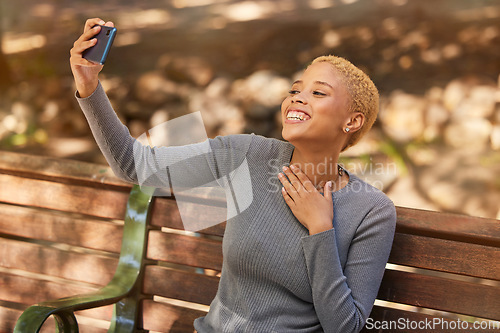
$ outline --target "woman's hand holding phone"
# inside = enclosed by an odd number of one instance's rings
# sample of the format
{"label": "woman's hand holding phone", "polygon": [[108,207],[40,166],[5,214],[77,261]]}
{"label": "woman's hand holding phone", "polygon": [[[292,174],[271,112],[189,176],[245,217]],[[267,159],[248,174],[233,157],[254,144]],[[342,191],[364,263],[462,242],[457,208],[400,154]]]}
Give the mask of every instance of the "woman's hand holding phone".
{"label": "woman's hand holding phone", "polygon": [[84,98],[89,96],[94,92],[98,85],[98,75],[104,66],[89,61],[83,58],[83,52],[96,44],[97,40],[93,37],[99,33],[101,29],[100,25],[112,27],[115,25],[111,22],[105,22],[101,19],[97,18],[93,18],[86,21],[83,33],[74,44],[70,52],[70,62],[71,68],[80,97]]}

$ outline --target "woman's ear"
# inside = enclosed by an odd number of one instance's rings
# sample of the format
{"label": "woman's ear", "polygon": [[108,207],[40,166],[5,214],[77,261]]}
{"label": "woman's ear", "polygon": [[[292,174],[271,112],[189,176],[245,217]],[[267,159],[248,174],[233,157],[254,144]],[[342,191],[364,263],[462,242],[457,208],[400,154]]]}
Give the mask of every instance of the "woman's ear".
{"label": "woman's ear", "polygon": [[[350,133],[356,132],[357,131],[361,129],[364,123],[365,119],[365,117],[363,113],[359,112],[356,112],[351,114],[350,118],[344,129],[345,130]],[[348,130],[345,129],[349,128],[348,129]]]}

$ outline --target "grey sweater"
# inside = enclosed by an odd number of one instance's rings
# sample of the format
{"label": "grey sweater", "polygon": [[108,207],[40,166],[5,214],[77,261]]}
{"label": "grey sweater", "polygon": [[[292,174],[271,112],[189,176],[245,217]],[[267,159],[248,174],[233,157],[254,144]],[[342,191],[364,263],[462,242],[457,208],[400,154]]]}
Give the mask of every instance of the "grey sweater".
{"label": "grey sweater", "polygon": [[116,175],[128,181],[159,187],[167,187],[174,183],[182,187],[202,186],[206,184],[219,184],[230,197],[235,198],[233,208],[228,208],[228,219],[223,242],[223,266],[218,291],[206,316],[196,320],[193,325],[199,333],[218,332],[359,332],[370,314],[383,274],[393,239],[396,217],[394,205],[383,193],[350,173],[347,186],[332,194],[334,212],[333,229],[310,236],[307,230],[294,216],[282,197],[281,186],[277,176],[282,166],[290,163],[294,147],[290,143],[254,135],[236,135],[217,137],[204,143],[177,147],[151,147],[143,145],[130,136],[128,129],[120,122],[100,85],[89,98],[78,100],[99,146]]}

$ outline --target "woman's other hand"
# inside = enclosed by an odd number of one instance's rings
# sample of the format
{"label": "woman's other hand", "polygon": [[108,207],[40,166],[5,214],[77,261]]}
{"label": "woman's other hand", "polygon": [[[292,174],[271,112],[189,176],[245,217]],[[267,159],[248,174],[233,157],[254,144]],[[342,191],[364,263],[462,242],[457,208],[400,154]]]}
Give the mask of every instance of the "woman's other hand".
{"label": "woman's other hand", "polygon": [[278,176],[283,185],[282,192],[285,201],[290,208],[295,217],[308,229],[310,235],[322,232],[333,228],[333,205],[331,189],[331,182],[326,183],[324,189],[324,194],[321,194],[315,187],[308,177],[301,171],[299,167],[292,165],[290,168],[286,167],[283,168],[284,174],[280,173]]}
{"label": "woman's other hand", "polygon": [[94,36],[99,33],[101,27],[98,25],[115,26],[112,22],[105,22],[99,18],[93,18],[86,21],[83,34],[76,40],[70,52],[70,62],[71,68],[80,97],[84,98],[89,96],[94,92],[98,85],[98,75],[103,67],[102,65],[93,63],[83,58],[82,54],[87,49],[95,45],[97,41]]}

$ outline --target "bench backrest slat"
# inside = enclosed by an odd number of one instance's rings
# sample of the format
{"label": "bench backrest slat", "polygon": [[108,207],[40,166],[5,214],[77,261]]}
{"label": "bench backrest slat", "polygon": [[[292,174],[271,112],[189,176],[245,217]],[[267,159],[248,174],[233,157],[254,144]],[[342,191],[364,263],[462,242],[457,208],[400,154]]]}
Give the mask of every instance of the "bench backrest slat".
{"label": "bench backrest slat", "polygon": [[500,224],[498,220],[462,215],[431,211],[425,211],[401,207],[397,207],[398,223],[397,228],[398,232],[452,240],[491,246],[500,247]]}
{"label": "bench backrest slat", "polygon": [[59,249],[44,245],[10,239],[3,239],[0,243],[0,250],[2,267],[14,269],[18,269],[33,273],[40,274],[76,281],[100,285],[104,285],[110,281],[115,271],[119,259],[92,253],[81,253]]}
{"label": "bench backrest slat", "polygon": [[382,284],[379,291],[378,298],[383,300],[411,305],[421,307],[445,311],[483,318],[499,320],[500,298],[500,288],[492,286],[447,278],[439,276],[435,276],[392,270],[386,270]]}
{"label": "bench backrest slat", "polygon": [[158,231],[154,231],[149,233],[148,250],[148,258],[177,264],[181,264],[196,267],[211,269],[220,271],[222,267],[222,245],[221,241],[185,235],[181,235],[170,233],[166,233]]}
{"label": "bench backrest slat", "polygon": [[157,332],[180,332],[193,333],[193,321],[197,318],[204,315],[206,312],[194,309],[176,306],[174,305],[157,302],[150,300],[145,300],[142,305],[143,313],[143,327],[145,330],[149,330]]}
{"label": "bench backrest slat", "polygon": [[214,297],[217,290],[219,279],[218,277],[211,276],[191,272],[172,269],[158,266],[151,265],[146,267],[144,286],[144,293],[169,298],[179,299],[183,301],[206,305],[209,305]]}
{"label": "bench backrest slat", "polygon": [[[163,227],[181,230],[184,230],[184,226],[176,203],[172,198],[165,198],[159,197],[155,199],[155,204],[153,208],[153,214],[151,222],[151,225],[159,227]],[[212,227],[199,231],[199,233],[218,236],[223,236],[225,227],[225,223],[224,222]],[[202,220],[203,218],[207,218],[206,213],[210,209],[203,209],[203,215],[190,215],[186,214],[184,218]],[[196,214],[196,210],[192,210],[191,214]]]}
{"label": "bench backrest slat", "polygon": [[125,206],[128,196],[128,192],[120,192],[104,189],[96,189],[84,186],[63,184],[44,180],[28,179],[10,175],[0,174],[0,188],[10,189],[7,191],[0,191],[0,201],[2,202],[28,206],[82,214],[89,214],[99,217],[113,219],[123,219],[125,212]]}
{"label": "bench backrest slat", "polygon": [[121,245],[123,226],[113,221],[108,221],[87,216],[80,216],[73,214],[65,214],[60,212],[0,203],[0,234],[4,234],[13,236],[73,245],[93,249],[119,253]]}
{"label": "bench backrest slat", "polygon": [[395,237],[390,258],[391,263],[421,268],[488,279],[500,279],[500,248],[475,244],[446,240],[435,238],[398,233]]}

